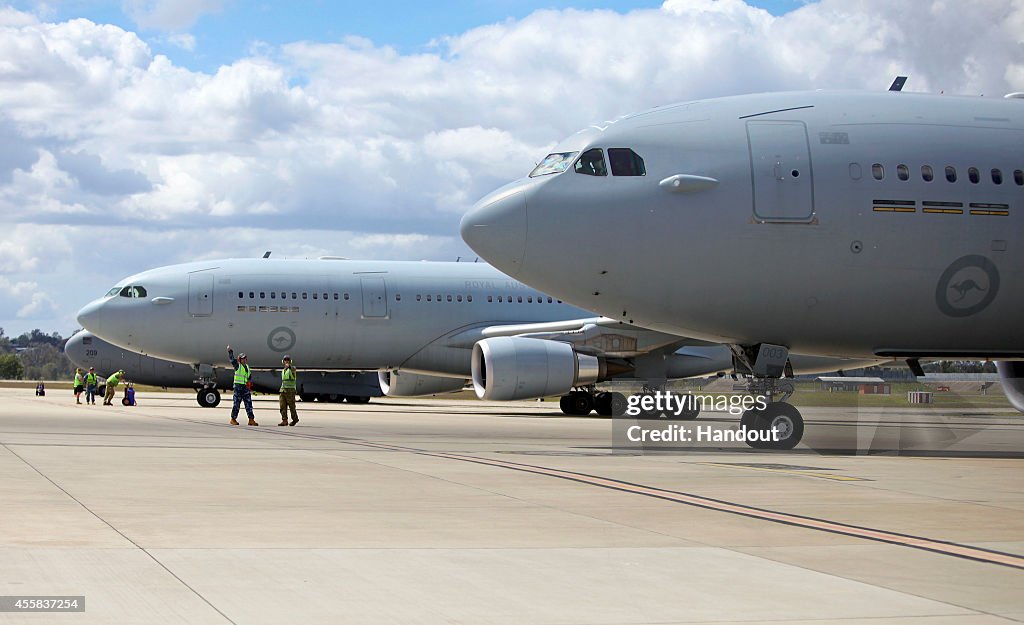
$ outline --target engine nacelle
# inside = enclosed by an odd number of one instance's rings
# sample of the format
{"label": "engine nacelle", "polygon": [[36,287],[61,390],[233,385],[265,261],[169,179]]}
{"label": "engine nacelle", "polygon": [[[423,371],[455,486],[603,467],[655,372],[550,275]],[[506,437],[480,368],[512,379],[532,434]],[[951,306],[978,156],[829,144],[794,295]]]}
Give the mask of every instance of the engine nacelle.
{"label": "engine nacelle", "polygon": [[1004,392],[1007,398],[1013,406],[1019,411],[1024,412],[1024,362],[1018,361],[1002,361],[995,363],[1000,376]]}
{"label": "engine nacelle", "polygon": [[496,337],[481,340],[474,344],[471,363],[473,383],[476,394],[480,399],[503,401],[537,398],[554,395],[563,395],[576,386],[592,384],[603,378],[604,365],[597,357],[578,353],[569,344],[552,340],[518,337]]}
{"label": "engine nacelle", "polygon": [[399,370],[379,370],[378,377],[381,389],[386,396],[393,397],[411,397],[458,391],[464,387],[468,380],[462,379],[428,375]]}

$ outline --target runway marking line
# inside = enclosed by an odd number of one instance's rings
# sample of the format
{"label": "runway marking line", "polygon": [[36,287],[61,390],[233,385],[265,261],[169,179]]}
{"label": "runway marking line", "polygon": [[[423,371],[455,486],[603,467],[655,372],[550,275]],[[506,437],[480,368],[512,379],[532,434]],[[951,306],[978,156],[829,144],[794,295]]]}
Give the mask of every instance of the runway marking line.
{"label": "runway marking line", "polygon": [[945,541],[853,525],[822,519],[764,509],[682,492],[657,488],[604,477],[532,465],[445,452],[437,452],[401,446],[355,440],[346,440],[351,444],[481,464],[563,479],[605,488],[768,521],[917,549],[979,562],[994,564],[1024,570],[1024,556]]}

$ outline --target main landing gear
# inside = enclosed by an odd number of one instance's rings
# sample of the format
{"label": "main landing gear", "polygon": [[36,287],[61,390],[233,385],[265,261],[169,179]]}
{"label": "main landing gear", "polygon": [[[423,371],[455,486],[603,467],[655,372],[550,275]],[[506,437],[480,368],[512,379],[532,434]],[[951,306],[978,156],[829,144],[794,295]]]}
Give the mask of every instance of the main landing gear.
{"label": "main landing gear", "polygon": [[795,390],[791,381],[781,379],[783,375],[790,379],[793,375],[788,356],[788,348],[769,344],[762,344],[752,347],[733,346],[734,362],[737,371],[751,376],[747,383],[747,394],[764,399],[764,408],[755,407],[744,412],[741,418],[741,426],[748,431],[759,431],[760,436],[748,437],[747,444],[752,448],[786,450],[794,448],[801,441],[804,431],[804,422],[798,409],[787,402]]}
{"label": "main landing gear", "polygon": [[[626,396],[617,392],[598,392],[592,387],[588,387],[584,390],[575,390],[560,398],[560,408],[564,414],[572,416],[584,416],[595,410],[600,416],[621,416],[625,414],[628,406]],[[664,418],[676,420],[694,420],[700,415],[700,403],[695,401],[686,401],[679,414],[671,413],[665,414],[641,411],[637,418],[644,419],[655,419]],[[643,393],[652,394],[655,390],[644,387]]]}

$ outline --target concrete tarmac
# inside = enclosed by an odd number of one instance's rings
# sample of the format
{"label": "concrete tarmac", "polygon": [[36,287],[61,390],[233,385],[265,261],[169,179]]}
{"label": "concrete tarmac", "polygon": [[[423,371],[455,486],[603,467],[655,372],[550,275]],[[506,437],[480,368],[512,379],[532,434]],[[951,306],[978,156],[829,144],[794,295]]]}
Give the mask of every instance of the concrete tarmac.
{"label": "concrete tarmac", "polygon": [[[228,426],[229,400],[216,409],[198,408],[192,393],[140,395],[138,407],[75,405],[68,391],[35,398],[30,390],[0,389],[0,595],[85,595],[85,613],[0,613],[0,623],[377,624],[409,623],[662,625],[673,623],[802,623],[969,625],[1024,622],[1024,418],[1011,411],[806,408],[805,444],[790,452],[753,451],[741,443],[685,443],[658,450],[614,450],[609,419],[562,417],[553,403],[383,399],[366,405],[300,403],[300,425],[277,428],[276,396],[256,399],[259,427]],[[696,422],[722,431],[735,427],[736,418],[709,412]]]}

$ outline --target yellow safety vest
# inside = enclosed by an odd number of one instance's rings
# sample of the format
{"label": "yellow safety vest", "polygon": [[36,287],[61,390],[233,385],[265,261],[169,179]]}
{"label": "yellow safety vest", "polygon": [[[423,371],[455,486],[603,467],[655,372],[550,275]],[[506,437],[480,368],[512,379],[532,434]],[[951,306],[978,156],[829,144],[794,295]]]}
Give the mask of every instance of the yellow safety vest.
{"label": "yellow safety vest", "polygon": [[297,372],[293,373],[292,368],[284,368],[281,373],[282,376],[281,391],[289,390],[296,391],[297,381]]}
{"label": "yellow safety vest", "polygon": [[235,369],[233,381],[234,385],[241,385],[246,386],[251,376],[251,372],[248,366],[239,362],[239,366]]}

